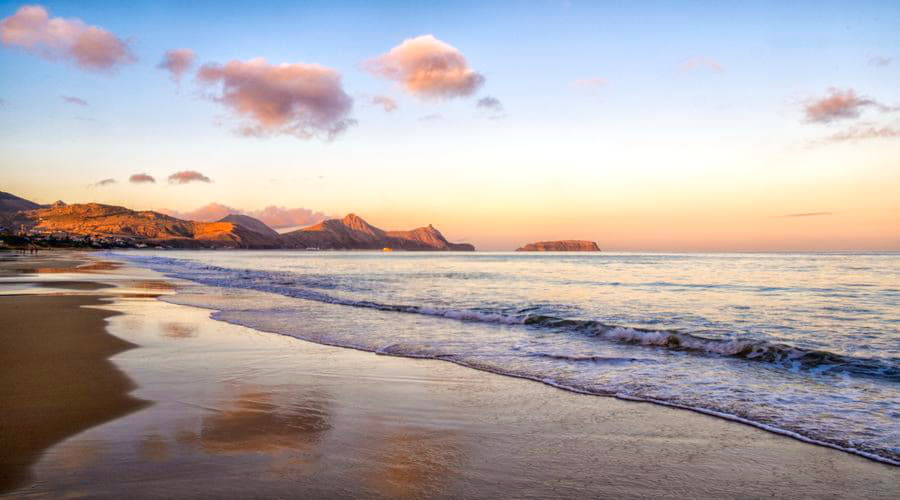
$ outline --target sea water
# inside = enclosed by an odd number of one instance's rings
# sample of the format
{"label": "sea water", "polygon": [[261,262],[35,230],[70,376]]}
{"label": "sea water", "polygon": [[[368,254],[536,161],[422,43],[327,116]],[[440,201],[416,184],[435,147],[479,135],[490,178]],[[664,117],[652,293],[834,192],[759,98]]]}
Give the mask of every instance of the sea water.
{"label": "sea water", "polygon": [[889,463],[900,464],[900,254],[749,254],[322,252],[292,251],[135,251],[115,253],[131,262],[196,283],[169,300],[214,309],[216,319],[321,343],[356,348],[388,355],[440,359],[481,370],[527,378],[577,392],[652,402],[708,413]]}

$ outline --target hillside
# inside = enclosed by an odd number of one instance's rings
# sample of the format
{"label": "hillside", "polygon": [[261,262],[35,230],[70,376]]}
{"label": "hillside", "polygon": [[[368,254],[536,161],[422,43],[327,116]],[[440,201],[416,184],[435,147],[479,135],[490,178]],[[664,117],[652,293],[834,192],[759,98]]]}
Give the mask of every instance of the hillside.
{"label": "hillside", "polygon": [[21,211],[39,209],[41,205],[5,192],[0,192],[0,213],[11,213]]}
{"label": "hillside", "polygon": [[33,230],[44,233],[64,233],[74,236],[121,238],[132,242],[186,248],[210,247],[253,248],[266,248],[278,246],[278,240],[264,235],[233,222],[206,222],[186,221],[151,211],[135,211],[122,207],[91,203],[87,204],[60,205],[28,211],[21,214],[33,223]]}
{"label": "hillside", "polygon": [[94,203],[67,205],[61,202],[43,206],[7,193],[0,193],[0,230],[10,237],[14,236],[39,245],[61,246],[128,247],[158,246],[180,248],[284,248],[291,249],[380,250],[384,248],[420,251],[474,251],[473,245],[450,243],[437,229],[430,225],[406,231],[385,231],[370,224],[355,214],[350,214],[342,219],[329,219],[309,227],[281,234],[256,218],[239,214],[228,215],[215,222],[190,221],[153,211],[136,211],[124,207]]}
{"label": "hillside", "polygon": [[218,222],[228,222],[236,224],[261,235],[269,238],[278,239],[280,235],[278,232],[271,228],[263,222],[255,218],[246,215],[238,214],[230,214],[220,219]]}
{"label": "hillside", "polygon": [[438,251],[442,250],[463,251],[474,251],[474,246],[467,244],[456,244],[448,242],[439,231],[431,226],[419,228],[408,231],[385,231],[370,224],[355,214],[350,214],[342,219],[330,219],[309,227],[287,233],[281,235],[282,244],[287,248],[350,249],[381,249],[387,247],[394,249]]}

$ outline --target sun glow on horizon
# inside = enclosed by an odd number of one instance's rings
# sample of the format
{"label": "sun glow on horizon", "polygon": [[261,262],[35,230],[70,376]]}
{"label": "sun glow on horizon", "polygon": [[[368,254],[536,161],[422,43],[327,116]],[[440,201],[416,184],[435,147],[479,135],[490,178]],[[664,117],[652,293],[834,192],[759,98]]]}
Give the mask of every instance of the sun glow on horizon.
{"label": "sun glow on horizon", "polygon": [[306,213],[337,217],[354,211],[382,229],[404,229],[434,224],[452,241],[467,241],[484,250],[509,250],[537,240],[588,239],[608,250],[701,251],[900,250],[900,65],[891,50],[900,44],[900,12],[878,2],[816,5],[819,22],[808,20],[812,5],[698,5],[677,7],[592,4],[511,6],[494,1],[442,9],[438,17],[425,7],[324,4],[287,5],[242,16],[210,5],[146,4],[138,21],[129,8],[103,3],[23,5],[0,2],[0,66],[15,77],[0,80],[0,167],[5,191],[39,202],[93,202],[186,213],[214,202],[252,214],[270,207],[289,210],[303,223]]}

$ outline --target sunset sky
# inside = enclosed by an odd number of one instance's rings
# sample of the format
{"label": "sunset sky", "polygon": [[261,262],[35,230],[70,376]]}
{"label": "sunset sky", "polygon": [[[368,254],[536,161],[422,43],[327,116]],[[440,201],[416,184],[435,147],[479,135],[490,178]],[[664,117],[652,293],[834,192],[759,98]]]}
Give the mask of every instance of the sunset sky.
{"label": "sunset sky", "polygon": [[508,250],[534,240],[591,239],[607,250],[900,250],[900,9],[895,2],[606,2],[536,1],[510,2],[202,2],[0,2],[0,189],[39,202],[97,202],[185,213],[214,202],[250,212],[274,205],[339,216],[353,211],[381,228],[400,230],[434,223],[452,241],[469,241],[482,250]]}

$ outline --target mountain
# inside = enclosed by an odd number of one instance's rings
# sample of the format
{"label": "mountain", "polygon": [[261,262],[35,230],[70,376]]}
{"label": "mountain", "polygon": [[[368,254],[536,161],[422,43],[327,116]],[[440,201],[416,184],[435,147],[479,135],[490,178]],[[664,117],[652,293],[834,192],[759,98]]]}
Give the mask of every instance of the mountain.
{"label": "mountain", "polygon": [[0,212],[5,212],[9,213],[27,210],[32,210],[40,208],[41,205],[5,192],[0,192]]}
{"label": "mountain", "polygon": [[474,251],[475,249],[473,245],[465,243],[450,243],[445,238],[436,228],[429,224],[427,227],[422,227],[407,231],[388,231],[387,234],[393,241],[393,248],[409,250],[439,250],[462,251]]}
{"label": "mountain", "polygon": [[250,216],[239,214],[230,214],[217,221],[220,222],[228,222],[233,223],[255,232],[263,236],[277,240],[280,234],[261,221]]}
{"label": "mountain", "polygon": [[553,251],[580,252],[599,252],[600,250],[596,242],[583,240],[559,240],[557,241],[545,241],[530,243],[517,249],[516,252]]}
{"label": "mountain", "polygon": [[281,234],[256,218],[241,214],[229,214],[214,222],[190,221],[153,211],[136,211],[123,207],[93,203],[68,205],[60,201],[50,205],[39,205],[7,193],[0,193],[0,233],[23,239],[24,243],[55,246],[74,246],[127,247],[160,246],[182,248],[260,248],[370,250],[388,248],[401,250],[462,251],[475,251],[474,245],[449,243],[440,232],[431,225],[407,231],[385,231],[370,224],[355,214],[350,214],[342,219],[328,219],[312,226]]}
{"label": "mountain", "polygon": [[467,244],[456,244],[448,242],[439,231],[431,226],[419,228],[409,231],[385,231],[370,224],[355,214],[350,214],[342,219],[330,219],[309,227],[287,233],[281,235],[282,244],[287,248],[350,249],[381,249],[387,247],[394,249],[413,250],[431,250],[474,251],[474,246]]}
{"label": "mountain", "polygon": [[270,248],[278,246],[278,239],[264,235],[233,222],[206,222],[186,221],[151,211],[135,211],[122,207],[90,203],[86,204],[59,205],[22,212],[22,216],[32,222],[34,231],[45,233],[64,233],[71,236],[87,237],[117,238],[130,242],[186,248],[226,247],[235,248]]}

